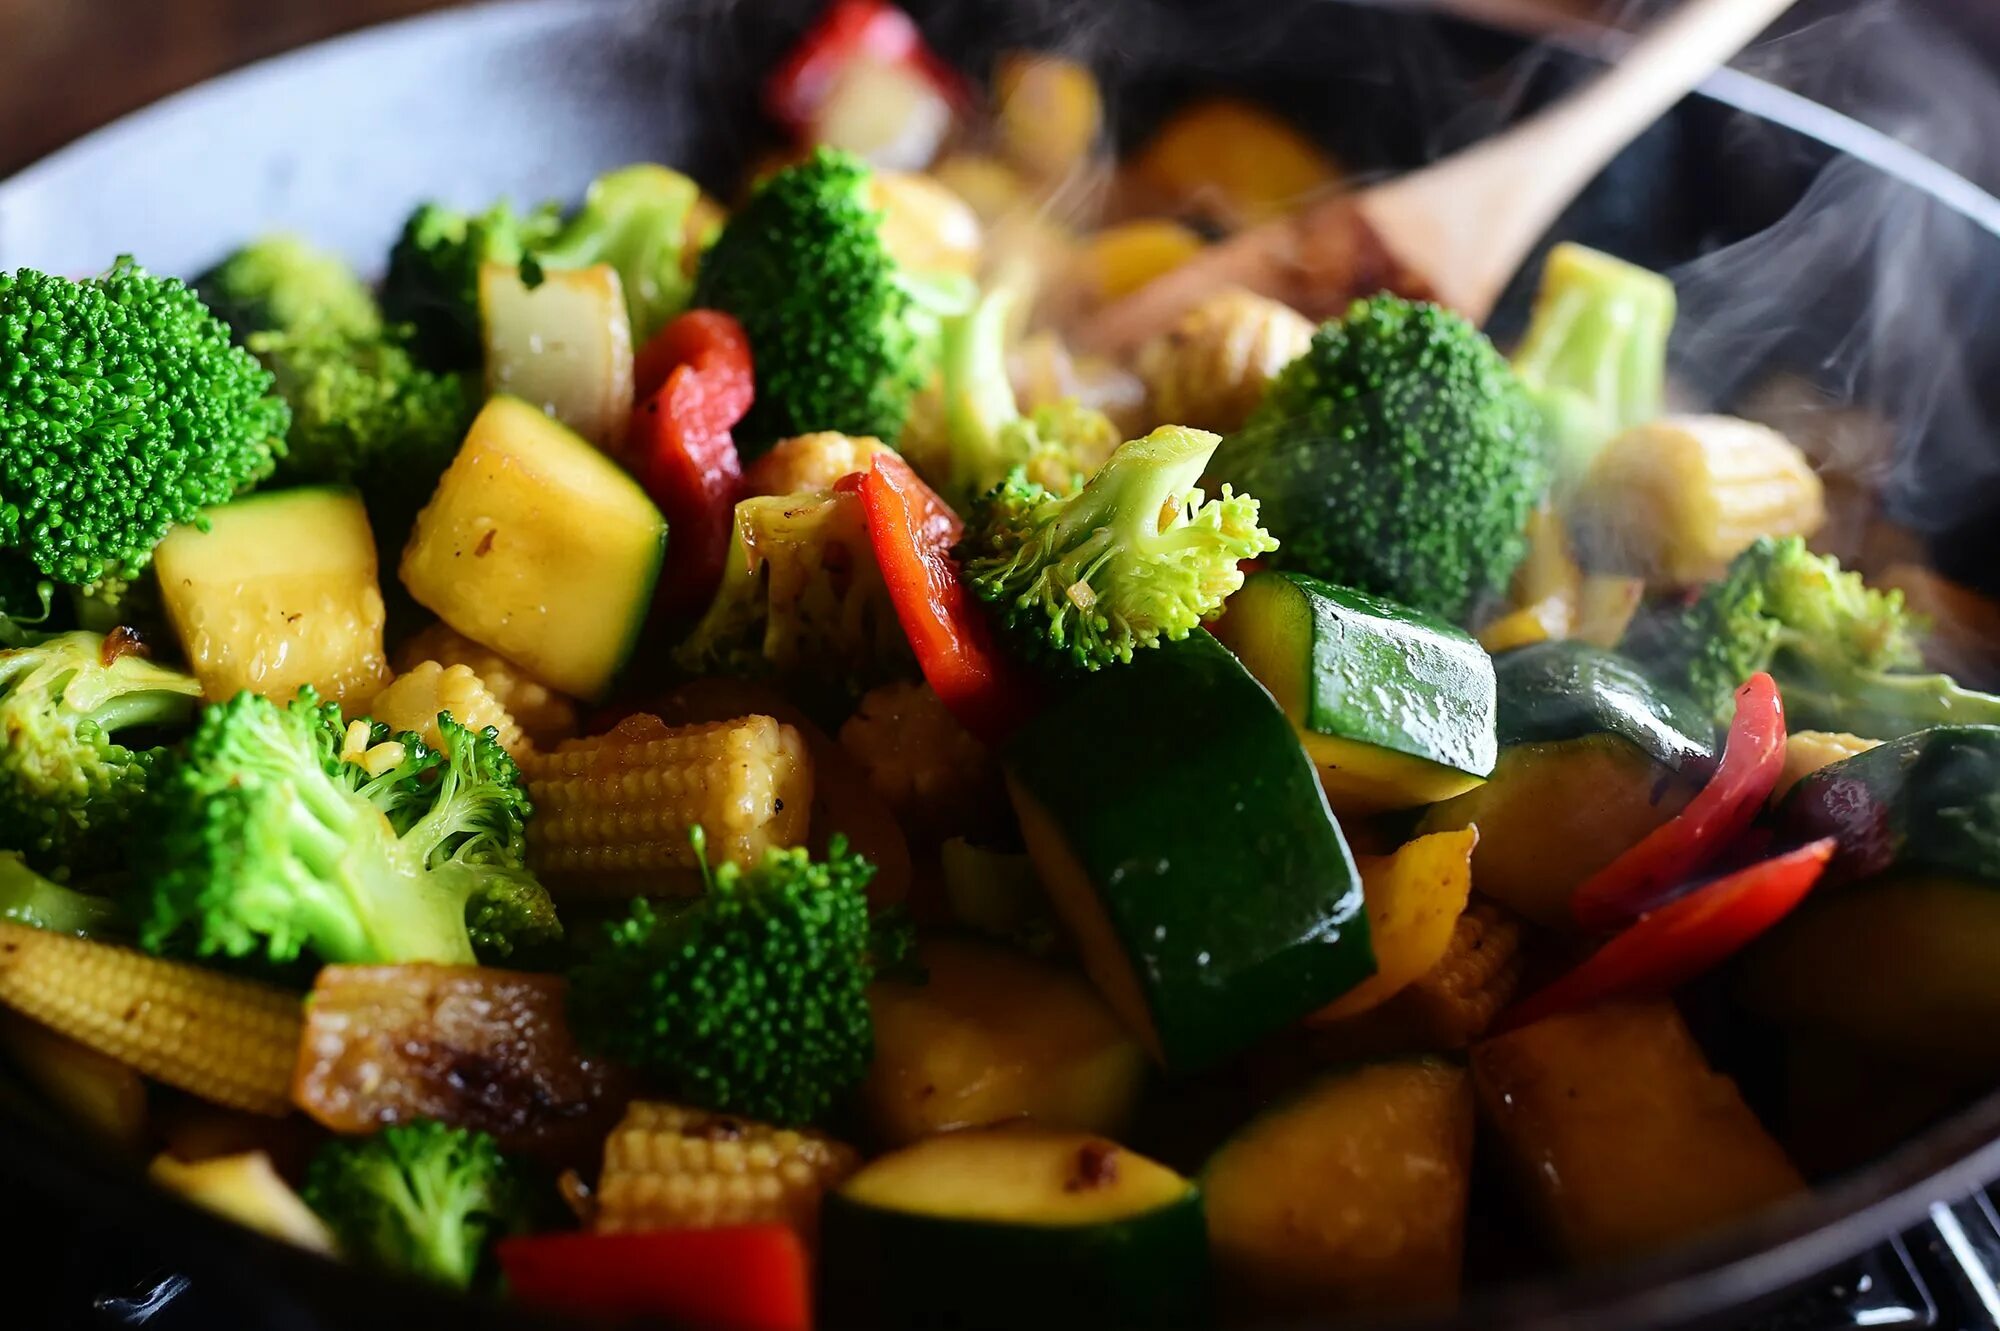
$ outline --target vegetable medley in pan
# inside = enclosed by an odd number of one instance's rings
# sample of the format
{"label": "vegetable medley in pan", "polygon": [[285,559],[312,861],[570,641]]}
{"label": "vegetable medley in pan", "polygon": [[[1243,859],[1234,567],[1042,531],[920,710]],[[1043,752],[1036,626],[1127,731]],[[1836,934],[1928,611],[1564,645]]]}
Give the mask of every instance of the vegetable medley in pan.
{"label": "vegetable medley in pan", "polygon": [[1612,1261],[1710,1230],[1864,1158],[2000,1071],[1991,962],[2000,918],[2000,699],[1926,666],[1926,623],[1904,596],[1963,607],[1975,595],[1835,540],[1811,451],[1762,423],[1669,410],[1669,280],[1572,244],[1550,253],[1525,337],[1505,350],[1451,311],[1385,290],[1317,329],[1277,299],[1222,289],[1124,361],[1070,343],[1086,316],[1339,177],[1315,146],[1247,102],[1195,101],[1116,167],[1101,158],[1102,97],[1084,67],[1024,52],[992,71],[990,110],[893,7],[840,0],[770,79],[769,112],[788,137],[731,205],[661,164],[610,171],[573,207],[439,200],[411,214],[376,285],[298,236],[254,238],[187,286],[121,256],[98,277],[0,276],[0,1051],[63,1114],[167,1188],[265,1233],[375,1269],[568,1313],[648,1314],[718,1328],[1220,1324],[1448,1304],[1467,1264]]}

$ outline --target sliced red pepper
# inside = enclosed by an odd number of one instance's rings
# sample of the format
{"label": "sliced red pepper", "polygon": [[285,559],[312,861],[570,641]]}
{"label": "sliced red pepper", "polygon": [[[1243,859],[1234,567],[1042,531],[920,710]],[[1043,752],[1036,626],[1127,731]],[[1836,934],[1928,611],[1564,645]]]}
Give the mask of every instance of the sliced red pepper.
{"label": "sliced red pepper", "polygon": [[899,7],[876,0],[834,0],[768,77],[764,89],[764,107],[770,117],[796,134],[807,135],[846,69],[858,59],[885,66],[904,65],[919,71],[949,105],[963,112],[970,104],[970,90],[961,76],[930,49],[913,19]]}
{"label": "sliced red pepper", "polygon": [[512,1297],[554,1311],[616,1317],[658,1317],[679,1325],[725,1331],[809,1331],[811,1320],[807,1257],[797,1232],[776,1224],[612,1234],[564,1233],[503,1239],[495,1248]]}
{"label": "sliced red pepper", "polygon": [[1736,690],[1736,708],[1721,761],[1713,777],[1682,811],[1584,882],[1571,897],[1571,914],[1582,927],[1601,932],[1619,928],[1648,911],[1662,899],[1662,894],[1712,864],[1740,838],[1769,798],[1783,770],[1786,732],[1782,701],[1772,677],[1759,672]]}
{"label": "sliced red pepper", "polygon": [[962,522],[898,455],[875,454],[870,470],[845,477],[835,488],[859,493],[864,506],[871,546],[898,617],[927,682],[960,723],[989,744],[997,744],[1026,719],[1034,707],[1034,693],[1026,679],[994,643],[988,621],[967,590],[951,548],[962,533]]}
{"label": "sliced red pepper", "polygon": [[1790,913],[1821,878],[1838,842],[1827,838],[1723,876],[1673,899],[1614,936],[1576,968],[1503,1013],[1494,1030],[1497,1034],[1564,1012],[1619,998],[1662,995],[1712,968],[1756,939]]}
{"label": "sliced red pepper", "polygon": [[755,390],[749,343],[736,319],[720,311],[694,310],[677,317],[651,338],[635,360],[635,381],[642,395],[628,435],[638,477],[668,521],[669,551],[657,600],[667,614],[689,614],[706,605],[720,579],[732,537],[734,507],[742,488],[741,460],[729,430],[748,412]]}

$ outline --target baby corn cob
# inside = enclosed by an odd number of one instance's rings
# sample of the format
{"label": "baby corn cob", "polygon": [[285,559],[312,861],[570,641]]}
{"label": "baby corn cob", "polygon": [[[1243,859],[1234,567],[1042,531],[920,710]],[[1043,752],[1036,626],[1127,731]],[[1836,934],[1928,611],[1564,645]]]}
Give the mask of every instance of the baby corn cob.
{"label": "baby corn cob", "polygon": [[1138,355],[1137,367],[1149,390],[1152,416],[1160,420],[1226,433],[1239,429],[1280,369],[1307,349],[1314,331],[1311,322],[1284,304],[1242,289],[1229,288],[1209,298],[1147,344]]}
{"label": "baby corn cob", "polygon": [[520,726],[470,667],[459,663],[447,666],[429,659],[401,673],[369,704],[367,715],[397,731],[416,731],[433,747],[442,747],[442,737],[437,722],[438,713],[447,712],[460,724],[475,732],[492,726],[503,749],[518,759],[530,746]]}
{"label": "baby corn cob", "polygon": [[623,887],[659,881],[663,871],[692,871],[697,864],[688,829],[702,825],[710,857],[750,866],[769,848],[797,845],[805,841],[813,792],[812,764],[800,732],[765,715],[672,728],[653,715],[629,716],[607,735],[565,742],[552,752],[528,755],[522,766],[536,811],[528,830],[530,866],[561,883]]}
{"label": "baby corn cob", "polygon": [[1578,495],[1576,518],[1586,546],[1596,559],[1641,573],[1657,585],[1692,586],[1720,577],[1730,560],[1759,536],[1810,536],[1826,521],[1824,487],[1803,452],[1770,427],[1731,417],[1698,416],[1662,419],[1624,432],[1611,441],[1595,461]]}
{"label": "baby corn cob", "polygon": [[407,672],[429,660],[445,666],[463,665],[477,675],[495,701],[512,717],[532,743],[546,747],[575,734],[579,724],[575,702],[536,680],[516,664],[438,622],[405,640],[393,656],[397,672]]}
{"label": "baby corn cob", "polygon": [[1460,918],[1445,956],[1426,974],[1391,1001],[1405,1008],[1412,1028],[1423,1034],[1427,1048],[1462,1049],[1483,1034],[1517,990],[1523,967],[1520,924],[1512,915],[1494,904],[1475,898]]}
{"label": "baby corn cob", "polygon": [[603,1168],[596,1194],[595,1229],[601,1233],[778,1222],[789,1224],[809,1235],[814,1229],[821,1195],[851,1173],[860,1160],[855,1150],[809,1129],[785,1129],[667,1103],[637,1101],[606,1140]]}
{"label": "baby corn cob", "polygon": [[127,1064],[147,1076],[212,1101],[251,1112],[282,1116],[291,1110],[290,1086],[303,1026],[299,997],[266,985],[90,940],[0,921],[0,1002],[88,1047]]}
{"label": "baby corn cob", "polygon": [[868,469],[874,454],[892,450],[870,435],[857,437],[830,431],[796,436],[779,442],[748,465],[743,476],[745,497],[825,492],[846,475]]}

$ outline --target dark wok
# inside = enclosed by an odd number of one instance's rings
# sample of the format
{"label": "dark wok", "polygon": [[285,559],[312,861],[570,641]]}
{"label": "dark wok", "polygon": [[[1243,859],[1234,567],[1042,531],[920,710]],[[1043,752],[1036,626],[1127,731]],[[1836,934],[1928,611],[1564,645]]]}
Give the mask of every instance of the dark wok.
{"label": "dark wok", "polygon": [[[0,185],[0,265],[89,272],[126,250],[163,271],[196,272],[240,236],[282,225],[305,231],[365,264],[376,261],[414,200],[567,197],[603,168],[652,157],[726,184],[758,144],[754,80],[813,6],[801,0],[734,5],[723,0],[526,0],[393,25],[265,63],[132,115]],[[1784,317],[1685,350],[1692,379],[1720,400],[1781,368],[1901,419],[1900,464],[1882,477],[1887,509],[1922,532],[1942,568],[1989,585],[2000,443],[2000,206],[1830,114],[1741,75],[1722,75],[1626,152],[1556,229],[1656,267],[1676,266],[1762,231],[1793,210],[1829,162],[1870,229],[1906,243],[1815,256],[1787,289]],[[998,47],[1055,44],[1091,57],[1112,87],[1122,134],[1135,135],[1173,99],[1198,86],[1235,86],[1281,107],[1359,167],[1385,170],[1416,163],[1484,134],[1589,67],[1580,56],[1521,56],[1519,37],[1418,13],[1282,0],[1256,5],[1129,0],[1092,4],[914,3],[940,46],[975,69]],[[82,1289],[115,1294],[166,1271],[187,1271],[214,1311],[176,1325],[308,1328],[536,1325],[525,1319],[373,1280],[246,1235],[143,1188],[127,1165],[86,1154],[0,1070],[0,1210],[25,1236],[0,1241],[8,1324],[34,1328],[135,1323],[74,1320]],[[1929,1205],[2000,1176],[2000,1095],[1973,1104],[1876,1163],[1715,1239],[1636,1265],[1569,1278],[1533,1277],[1476,1287],[1454,1325],[1621,1328],[1705,1324],[1782,1292],[1920,1219]],[[1914,394],[1911,367],[1948,340],[1968,372]],[[1729,282],[1697,267],[1688,322],[1698,328]],[[1920,280],[1924,301],[1883,301],[1885,289]],[[37,1290],[66,1301],[37,1316]]]}

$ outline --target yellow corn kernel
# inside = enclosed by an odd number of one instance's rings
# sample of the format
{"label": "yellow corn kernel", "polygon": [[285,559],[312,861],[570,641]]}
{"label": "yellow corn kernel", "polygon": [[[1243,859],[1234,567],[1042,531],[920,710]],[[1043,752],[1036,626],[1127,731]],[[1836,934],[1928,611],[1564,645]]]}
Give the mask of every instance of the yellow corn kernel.
{"label": "yellow corn kernel", "polygon": [[786,1129],[667,1103],[634,1101],[606,1141],[602,1171],[596,1194],[593,1228],[601,1233],[785,1222],[809,1236],[814,1231],[822,1193],[841,1182],[860,1162],[855,1150],[809,1129]]}
{"label": "yellow corn kernel", "polygon": [[1782,770],[1770,800],[1774,804],[1785,796],[1795,784],[1819,769],[1880,746],[1882,741],[1840,732],[1801,730],[1787,734]]}
{"label": "yellow corn kernel", "polygon": [[433,748],[442,747],[442,735],[436,718],[442,711],[475,733],[492,726],[503,749],[518,759],[530,746],[520,726],[470,667],[459,663],[447,667],[432,659],[400,673],[370,704],[367,715],[397,731],[417,731]]}
{"label": "yellow corn kernel", "polygon": [[439,621],[403,642],[393,658],[397,671],[406,672],[429,660],[447,666],[464,665],[478,677],[494,700],[515,720],[532,744],[546,747],[575,734],[579,726],[576,702],[535,679],[522,668]]}
{"label": "yellow corn kernel", "polygon": [[981,260],[982,226],[974,209],[939,180],[918,173],[880,170],[870,178],[869,191],[872,205],[883,213],[879,231],[884,246],[902,267],[914,272],[974,275]]}
{"label": "yellow corn kernel", "polygon": [[216,1103],[280,1117],[291,1109],[290,1087],[303,1027],[299,996],[271,986],[91,940],[0,921],[0,1002],[67,1037],[128,1065],[147,1076]]}
{"label": "yellow corn kernel", "polygon": [[996,102],[995,136],[1004,157],[1029,175],[1048,180],[1060,178],[1086,165],[1099,140],[1103,125],[1103,99],[1093,72],[1080,62],[1052,54],[1019,52],[1003,55],[995,68],[993,86]]}
{"label": "yellow corn kernel", "polygon": [[797,845],[805,841],[813,792],[811,762],[800,732],[765,715],[727,721],[670,728],[654,715],[629,716],[607,735],[564,742],[551,752],[530,754],[521,763],[536,812],[527,832],[532,867],[565,885],[621,887],[690,877],[697,859],[687,836],[692,825],[703,826],[710,859],[751,866],[770,848]]}
{"label": "yellow corn kernel", "polygon": [[148,1172],[153,1183],[259,1233],[312,1251],[329,1254],[335,1251],[334,1239],[322,1221],[276,1171],[265,1151],[252,1151],[186,1163],[167,1153],[156,1158]]}
{"label": "yellow corn kernel", "polygon": [[1802,452],[1770,427],[1728,416],[1690,416],[1661,419],[1623,432],[1606,445],[1586,477],[1576,501],[1576,520],[1594,562],[1645,575],[1655,585],[1692,586],[1720,577],[1731,559],[1761,536],[1810,536],[1826,517],[1823,485]]}
{"label": "yellow corn kernel", "polygon": [[1307,349],[1314,331],[1310,322],[1285,304],[1239,288],[1228,288],[1202,302],[1140,349],[1136,365],[1149,390],[1151,413],[1157,420],[1225,433],[1240,429],[1280,370]]}
{"label": "yellow corn kernel", "polygon": [[1078,283],[1086,297],[1102,304],[1131,294],[1195,257],[1205,245],[1201,236],[1181,223],[1160,219],[1146,219],[1116,225],[1088,237],[1076,259]]}
{"label": "yellow corn kernel", "polygon": [[897,682],[878,687],[865,694],[838,734],[841,746],[863,769],[870,787],[912,830],[941,837],[977,829],[1006,803],[993,755],[981,742],[962,727],[927,684]]}
{"label": "yellow corn kernel", "polygon": [[857,437],[825,430],[780,441],[756,459],[744,470],[744,496],[766,496],[825,492],[844,476],[867,469],[876,453],[894,451],[872,436]]}
{"label": "yellow corn kernel", "polygon": [[147,1099],[144,1081],[132,1067],[15,1013],[0,1011],[0,1049],[40,1094],[99,1138],[133,1150],[145,1142],[148,1125]]}
{"label": "yellow corn kernel", "polygon": [[1518,919],[1498,905],[1475,898],[1458,920],[1447,952],[1433,968],[1393,1000],[1404,1008],[1413,1027],[1422,1031],[1430,1048],[1462,1049],[1484,1033],[1518,988],[1523,969],[1522,932]]}
{"label": "yellow corn kernel", "polygon": [[367,741],[373,729],[366,719],[358,718],[349,722],[344,732],[340,756],[341,762],[361,764],[369,746]]}

